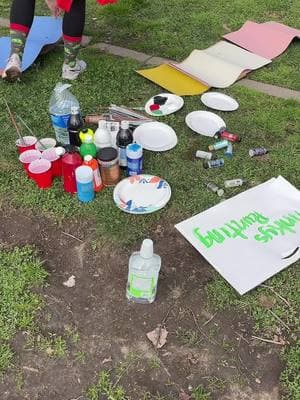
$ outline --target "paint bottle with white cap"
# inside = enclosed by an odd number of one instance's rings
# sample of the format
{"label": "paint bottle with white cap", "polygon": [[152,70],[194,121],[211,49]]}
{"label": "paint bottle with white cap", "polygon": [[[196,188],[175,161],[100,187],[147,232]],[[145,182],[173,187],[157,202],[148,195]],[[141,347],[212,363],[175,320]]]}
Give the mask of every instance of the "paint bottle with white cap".
{"label": "paint bottle with white cap", "polygon": [[92,167],[87,166],[79,166],[75,171],[77,190],[77,196],[79,200],[80,201],[84,203],[91,202],[94,198],[95,194],[93,180],[94,176]]}
{"label": "paint bottle with white cap", "polygon": [[142,174],[143,149],[139,144],[135,143],[132,143],[127,146],[126,150],[127,160],[127,175],[129,176],[133,176],[137,175]]}
{"label": "paint bottle with white cap", "polygon": [[161,257],[153,252],[153,241],[150,239],[145,239],[142,244],[140,251],[132,254],[129,261],[129,269],[126,295],[128,300],[138,303],[149,304],[155,300],[157,289],[158,278],[161,265]]}

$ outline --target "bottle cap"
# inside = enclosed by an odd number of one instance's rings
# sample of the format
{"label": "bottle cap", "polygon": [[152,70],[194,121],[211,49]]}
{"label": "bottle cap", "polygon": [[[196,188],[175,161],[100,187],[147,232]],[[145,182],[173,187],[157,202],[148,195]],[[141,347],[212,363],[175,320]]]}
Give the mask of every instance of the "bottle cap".
{"label": "bottle cap", "polygon": [[61,147],[57,147],[56,146],[55,151],[57,155],[58,156],[60,157],[65,154],[66,151],[65,148]]}
{"label": "bottle cap", "polygon": [[127,121],[121,121],[121,129],[125,129],[123,130],[129,129],[129,122]]}
{"label": "bottle cap", "polygon": [[93,143],[93,138],[90,134],[86,134],[85,138],[84,139],[84,143],[91,144],[89,143]]}
{"label": "bottle cap", "polygon": [[143,258],[147,259],[152,258],[153,254],[153,241],[150,239],[145,239],[142,244],[140,252],[140,256]]}
{"label": "bottle cap", "polygon": [[99,120],[98,123],[98,127],[104,129],[106,129],[106,121],[104,120]]}
{"label": "bottle cap", "polygon": [[99,161],[107,162],[112,161],[118,158],[118,152],[115,148],[111,147],[106,147],[101,149],[100,149],[97,154],[97,157]]}
{"label": "bottle cap", "polygon": [[84,161],[88,162],[92,161],[93,157],[90,155],[85,155],[84,157]]}
{"label": "bottle cap", "polygon": [[76,106],[72,106],[71,109],[71,114],[77,114],[79,112],[79,108]]}
{"label": "bottle cap", "polygon": [[141,158],[143,154],[143,150],[142,146],[136,143],[132,143],[128,145],[127,144],[126,150],[126,154],[128,158],[133,159],[137,159]]}
{"label": "bottle cap", "polygon": [[77,168],[76,167],[75,173],[76,177],[76,181],[77,181],[80,183],[88,183],[92,181],[93,181],[93,171],[91,167],[87,166],[81,166]]}
{"label": "bottle cap", "polygon": [[223,196],[224,192],[224,190],[220,188],[220,189],[217,190],[217,194],[219,197]]}

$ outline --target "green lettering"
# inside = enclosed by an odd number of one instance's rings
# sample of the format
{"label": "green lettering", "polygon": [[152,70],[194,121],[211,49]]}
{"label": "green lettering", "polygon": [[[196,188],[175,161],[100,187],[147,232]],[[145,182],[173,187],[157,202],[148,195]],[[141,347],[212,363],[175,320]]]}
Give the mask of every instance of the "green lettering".
{"label": "green lettering", "polygon": [[207,248],[209,248],[213,246],[214,242],[219,243],[223,243],[225,239],[223,235],[216,229],[211,230],[213,231],[208,231],[206,236],[201,234],[200,232],[200,228],[194,228],[193,231],[193,233],[198,240]]}
{"label": "green lettering", "polygon": [[254,214],[256,219],[256,223],[257,222],[261,224],[265,224],[269,222],[269,218],[268,218],[264,216],[258,212],[255,211]]}
{"label": "green lettering", "polygon": [[291,228],[296,224],[295,220],[290,217],[283,217],[283,218],[273,223],[277,225],[280,234],[284,236],[286,232],[295,233],[297,232]]}
{"label": "green lettering", "polygon": [[[274,233],[274,230],[270,229],[265,229],[265,227],[258,227],[258,231],[262,234],[257,234],[254,236],[255,240],[265,243],[266,243],[273,239],[272,233]],[[277,231],[275,229],[275,235],[277,235]],[[267,226],[270,227],[270,225]]]}
{"label": "green lettering", "polygon": [[226,226],[230,228],[233,232],[233,234],[232,238],[241,237],[243,239],[248,239],[248,237],[244,234],[243,233],[244,228],[240,226],[236,221],[233,220],[229,222],[231,223],[226,223]]}

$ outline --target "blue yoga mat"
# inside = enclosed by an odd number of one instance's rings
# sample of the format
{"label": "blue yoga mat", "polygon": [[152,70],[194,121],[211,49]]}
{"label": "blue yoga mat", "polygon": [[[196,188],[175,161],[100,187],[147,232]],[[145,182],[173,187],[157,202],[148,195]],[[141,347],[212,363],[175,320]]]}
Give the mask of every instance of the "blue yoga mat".
{"label": "blue yoga mat", "polygon": [[[30,67],[34,62],[40,53],[44,46],[56,43],[62,36],[62,19],[50,17],[39,16],[34,18],[33,24],[27,39],[24,51],[22,66],[22,71],[24,71]],[[10,54],[11,45],[11,41],[10,37],[0,37],[0,70],[4,69]]]}

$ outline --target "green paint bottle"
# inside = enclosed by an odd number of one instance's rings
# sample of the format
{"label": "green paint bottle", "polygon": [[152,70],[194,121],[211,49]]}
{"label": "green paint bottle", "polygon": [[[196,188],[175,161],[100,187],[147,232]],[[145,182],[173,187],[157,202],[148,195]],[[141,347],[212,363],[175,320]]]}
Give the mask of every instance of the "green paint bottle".
{"label": "green paint bottle", "polygon": [[93,156],[91,157],[96,158],[97,153],[97,149],[94,143],[93,142],[93,138],[92,136],[87,134],[88,135],[85,135],[84,141],[80,147],[80,154],[83,158],[88,155]]}

